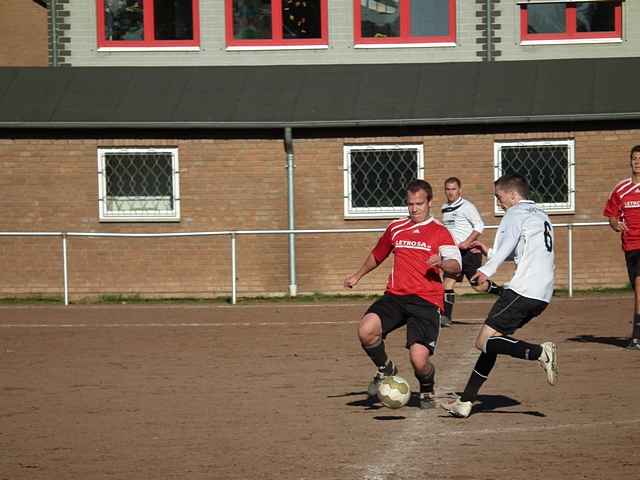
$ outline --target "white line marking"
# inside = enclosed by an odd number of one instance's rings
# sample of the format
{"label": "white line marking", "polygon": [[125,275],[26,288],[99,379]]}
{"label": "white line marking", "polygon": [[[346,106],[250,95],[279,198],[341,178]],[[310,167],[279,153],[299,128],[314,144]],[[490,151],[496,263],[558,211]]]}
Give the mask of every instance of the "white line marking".
{"label": "white line marking", "polygon": [[[170,322],[162,323],[158,322],[138,323],[97,323],[93,324],[85,323],[20,323],[14,323],[0,324],[0,328],[62,328],[140,328],[149,327],[160,328],[164,327],[183,328],[207,328],[230,327],[274,326],[307,326],[357,324],[359,320],[352,320],[350,321],[319,321],[297,322],[222,322]],[[484,319],[476,318],[474,319],[465,319],[460,321],[481,321]]]}
{"label": "white line marking", "polygon": [[94,309],[114,309],[123,308],[146,309],[198,309],[202,310],[219,309],[230,309],[235,310],[242,309],[271,308],[275,309],[282,308],[319,308],[342,307],[361,307],[370,305],[373,301],[372,299],[356,303],[320,303],[318,304],[272,303],[241,305],[196,304],[180,303],[165,303],[147,304],[127,303],[101,304],[82,304],[84,305],[73,304],[69,306],[65,306],[60,304],[38,305],[0,305],[0,310],[5,309],[59,309],[71,311],[81,309],[93,310]]}
{"label": "white line marking", "polygon": [[[365,480],[385,480],[389,478],[403,478],[402,472],[398,472],[398,465],[411,464],[410,459],[425,447],[425,438],[433,435],[424,435],[429,430],[425,428],[425,419],[433,416],[434,411],[423,411],[418,409],[408,415],[408,421],[398,436],[383,453],[375,458],[362,468]],[[436,371],[436,396],[441,397],[444,392],[456,391],[466,380],[474,364],[479,352],[471,347],[472,341],[476,334],[475,329],[463,329],[461,338],[456,338],[455,349],[449,356],[450,360],[443,366]],[[484,319],[461,319],[461,321],[483,321]],[[436,354],[434,362],[438,366],[438,355]],[[447,383],[442,385],[439,380],[444,378]]]}
{"label": "white line marking", "polygon": [[553,425],[529,426],[491,429],[446,431],[432,433],[424,432],[422,437],[439,437],[455,435],[466,435],[464,436],[476,435],[481,436],[495,434],[541,431],[545,431],[569,429],[580,429],[604,427],[616,427],[630,425],[634,425],[640,423],[640,418],[618,421],[617,420],[586,423],[565,424]]}

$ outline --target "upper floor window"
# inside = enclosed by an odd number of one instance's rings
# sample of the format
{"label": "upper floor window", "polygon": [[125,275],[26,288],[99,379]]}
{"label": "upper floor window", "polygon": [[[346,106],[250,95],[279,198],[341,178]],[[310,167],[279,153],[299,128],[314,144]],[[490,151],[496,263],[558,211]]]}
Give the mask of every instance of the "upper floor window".
{"label": "upper floor window", "polygon": [[354,0],[355,23],[354,28],[356,44],[366,45],[403,44],[442,44],[455,42],[456,36],[456,0]]}
{"label": "upper floor window", "polygon": [[237,46],[258,47],[309,46],[328,45],[327,6],[327,0],[226,0],[226,28],[227,46]]}
{"label": "upper floor window", "polygon": [[590,42],[618,40],[622,39],[622,9],[620,0],[614,1],[599,1],[536,3],[521,4],[521,41],[526,42],[558,43],[577,42]]}
{"label": "upper floor window", "polygon": [[[575,140],[549,140],[545,141],[500,142],[494,144],[494,170],[496,179],[505,174],[519,174],[528,179],[530,190],[529,198],[537,203],[542,208],[549,213],[571,213],[575,211]],[[505,213],[495,202],[495,209],[496,215]]]}
{"label": "upper floor window", "polygon": [[199,23],[198,0],[97,0],[98,42],[98,47],[197,47],[199,43]]}
{"label": "upper floor window", "polygon": [[409,182],[417,178],[424,179],[423,145],[353,145],[344,147],[344,212],[345,218],[390,218],[407,215],[406,198],[406,193],[405,189]]}

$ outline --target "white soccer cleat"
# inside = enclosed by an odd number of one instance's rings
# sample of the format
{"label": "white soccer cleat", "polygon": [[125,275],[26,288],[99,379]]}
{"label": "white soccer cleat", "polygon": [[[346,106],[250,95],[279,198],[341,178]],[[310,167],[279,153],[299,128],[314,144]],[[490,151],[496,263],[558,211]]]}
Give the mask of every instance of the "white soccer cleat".
{"label": "white soccer cleat", "polygon": [[640,339],[634,338],[632,338],[629,342],[627,346],[625,348],[628,350],[633,350],[640,351]]}
{"label": "white soccer cleat", "polygon": [[557,383],[558,375],[557,353],[557,349],[555,344],[551,342],[546,342],[541,344],[542,349],[542,353],[539,359],[540,364],[545,371],[547,376],[547,380],[550,385],[554,385]]}
{"label": "white soccer cleat", "polygon": [[445,410],[451,415],[458,418],[466,418],[470,415],[472,408],[472,401],[462,401],[458,396],[453,401],[440,403],[441,408]]}

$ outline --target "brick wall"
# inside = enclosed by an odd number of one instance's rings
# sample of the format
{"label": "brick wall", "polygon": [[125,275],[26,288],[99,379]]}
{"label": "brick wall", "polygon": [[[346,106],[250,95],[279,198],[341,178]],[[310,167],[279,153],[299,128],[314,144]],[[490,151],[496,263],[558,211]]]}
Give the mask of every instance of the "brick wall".
{"label": "brick wall", "polygon": [[48,66],[48,49],[47,10],[43,2],[38,2],[31,0],[1,0],[0,5],[0,66]]}
{"label": "brick wall", "polygon": [[[281,132],[258,133],[239,138],[171,134],[161,138],[137,131],[135,138],[106,138],[90,133],[64,139],[16,136],[0,138],[0,189],[3,195],[0,231],[169,232],[287,228],[286,163]],[[444,200],[442,181],[451,174],[462,178],[464,194],[477,205],[487,224],[496,226],[500,219],[492,213],[493,141],[562,138],[576,139],[576,214],[551,216],[553,223],[602,221],[602,207],[613,184],[629,174],[628,152],[631,145],[640,143],[640,128],[628,126],[615,130],[592,125],[591,129],[571,130],[549,127],[545,130],[483,129],[363,130],[311,132],[293,129],[296,167],[296,222],[298,228],[360,228],[385,227],[388,220],[343,220],[343,144],[390,143],[424,143],[426,177],[435,188],[434,214]],[[174,296],[227,296],[231,290],[230,240],[226,237],[106,239],[69,237],[71,299],[101,293],[117,293]],[[97,200],[97,148],[113,146],[178,146],[180,156],[182,211],[181,223],[99,223]],[[376,233],[300,236],[297,241],[298,292],[342,292],[342,278],[357,269],[378,237]],[[0,238],[0,296],[62,292],[61,240],[57,238]],[[240,237],[238,241],[238,295],[285,294],[288,288],[287,236]],[[574,287],[622,286],[628,283],[617,236],[606,227],[588,227],[574,230]],[[556,234],[558,288],[567,287],[567,231],[558,227]],[[384,265],[364,279],[357,292],[381,292],[390,265]],[[507,280],[511,267],[504,267],[498,279]],[[484,239],[491,242],[494,231],[488,231]]]}

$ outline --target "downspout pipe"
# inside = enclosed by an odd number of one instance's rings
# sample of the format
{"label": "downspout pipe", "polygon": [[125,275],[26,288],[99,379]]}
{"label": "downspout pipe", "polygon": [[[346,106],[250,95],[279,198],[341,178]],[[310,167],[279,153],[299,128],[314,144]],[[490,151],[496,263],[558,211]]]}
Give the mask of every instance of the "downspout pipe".
{"label": "downspout pipe", "polygon": [[492,0],[486,0],[486,21],[487,43],[487,62],[493,62],[493,43],[492,36],[493,38],[492,23],[492,8],[493,10]]}
{"label": "downspout pipe", "polygon": [[51,60],[53,68],[58,66],[58,53],[57,26],[57,0],[49,0],[50,15],[51,21],[51,52],[52,56]]}
{"label": "downspout pipe", "polygon": [[[295,165],[294,160],[294,154],[292,132],[292,128],[286,127],[284,130],[284,143],[286,155],[286,159],[288,194],[288,230],[295,230],[295,205],[294,174]],[[296,298],[297,292],[296,269],[296,260],[295,237],[295,233],[290,233],[288,245],[289,249],[289,295]]]}

